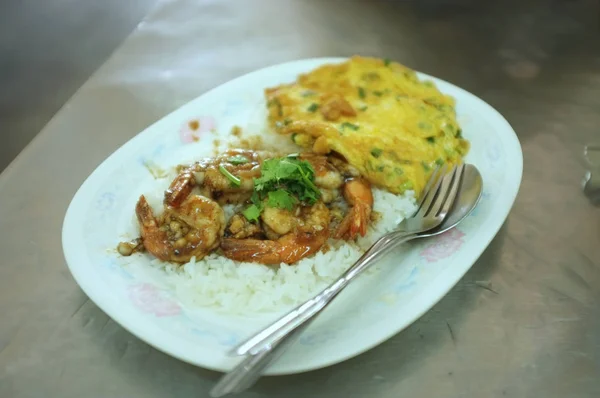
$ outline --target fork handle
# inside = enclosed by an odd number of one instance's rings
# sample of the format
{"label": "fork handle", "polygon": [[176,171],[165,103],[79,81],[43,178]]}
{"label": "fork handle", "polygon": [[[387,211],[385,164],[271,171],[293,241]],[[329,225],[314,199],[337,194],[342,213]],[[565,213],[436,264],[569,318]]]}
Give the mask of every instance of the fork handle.
{"label": "fork handle", "polygon": [[316,316],[354,279],[372,265],[378,259],[401,244],[418,237],[418,235],[401,231],[394,231],[385,235],[378,240],[340,277],[321,292],[303,304],[297,307],[281,318],[237,347],[233,352],[238,355],[243,355],[249,353],[255,355],[261,351],[273,346],[294,330]]}
{"label": "fork handle", "polygon": [[262,371],[279,358],[282,353],[297,339],[310,322],[306,322],[303,326],[298,328],[281,340],[276,342],[268,349],[263,350],[255,354],[249,354],[230,371],[223,376],[210,391],[211,398],[218,398],[226,395],[239,393],[251,387],[262,375]]}

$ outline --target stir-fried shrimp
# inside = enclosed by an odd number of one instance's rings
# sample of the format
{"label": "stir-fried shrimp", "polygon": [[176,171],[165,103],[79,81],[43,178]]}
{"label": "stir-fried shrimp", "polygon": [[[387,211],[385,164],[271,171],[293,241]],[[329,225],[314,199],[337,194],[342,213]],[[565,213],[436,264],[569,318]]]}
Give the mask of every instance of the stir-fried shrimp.
{"label": "stir-fried shrimp", "polygon": [[[165,209],[162,215],[155,217],[144,196],[141,196],[136,207],[136,213],[142,231],[141,244],[130,243],[119,245],[119,252],[126,256],[143,248],[160,260],[182,263],[189,261],[194,255],[198,260],[220,246],[225,256],[238,261],[247,261],[268,264],[293,263],[320,250],[330,236],[337,239],[354,239],[359,235],[366,235],[373,205],[373,197],[370,184],[359,175],[358,171],[342,159],[333,155],[326,156],[313,153],[303,153],[293,157],[310,164],[314,173],[314,185],[319,191],[315,195],[319,199],[312,204],[285,195],[286,185],[278,185],[279,180],[261,197],[255,193],[255,179],[261,177],[261,169],[264,161],[279,156],[274,153],[237,149],[228,151],[214,158],[207,158],[188,166],[180,166],[179,173],[165,193]],[[224,203],[251,204],[244,212],[233,216],[226,225],[224,212],[220,205]],[[348,205],[348,211],[344,213],[345,205],[339,199],[343,197]],[[274,163],[269,171],[273,181]]]}
{"label": "stir-fried shrimp", "polygon": [[191,165],[182,167],[178,175],[165,193],[165,204],[176,207],[189,195],[193,188],[197,186],[202,194],[221,203],[242,203],[250,197],[254,187],[253,179],[260,176],[260,167],[263,160],[274,155],[268,152],[239,149],[231,149],[216,157],[204,159]]}
{"label": "stir-fried shrimp", "polygon": [[338,227],[334,235],[335,239],[354,239],[359,233],[363,236],[366,234],[373,205],[373,198],[370,183],[360,177],[359,171],[337,156],[326,156],[309,153],[300,154],[300,158],[309,162],[315,171],[315,184],[321,189],[321,199],[326,203],[331,203],[339,197],[341,188],[343,195],[350,207],[348,212]]}
{"label": "stir-fried shrimp", "polygon": [[140,225],[142,242],[146,250],[160,260],[181,263],[189,262],[192,257],[201,259],[217,247],[224,233],[225,219],[223,209],[214,201],[205,197],[197,195],[191,195],[184,199],[177,208],[167,206],[161,216],[155,217],[152,209],[143,195],[139,198],[136,208],[136,214]]}
{"label": "stir-fried shrimp", "polygon": [[319,188],[336,189],[340,188],[344,182],[344,180],[339,170],[334,165],[327,156],[319,155],[311,153],[303,153],[299,155],[299,159],[306,161],[311,164],[315,173],[315,183]]}
{"label": "stir-fried shrimp", "polygon": [[334,235],[336,239],[353,239],[359,234],[365,237],[367,230],[373,205],[373,197],[371,188],[369,182],[360,178],[351,178],[346,181],[343,190],[343,194],[350,207],[348,212],[338,227]]}
{"label": "stir-fried shrimp", "polygon": [[164,202],[166,206],[178,207],[190,194],[195,184],[194,176],[190,168],[183,169],[172,182],[169,187],[165,192]]}
{"label": "stir-fried shrimp", "polygon": [[[221,247],[225,256],[237,261],[246,261],[272,265],[281,263],[292,264],[320,250],[329,237],[329,210],[321,200],[310,206],[299,206],[292,211],[277,209],[273,212],[267,211],[261,216],[264,226],[272,231],[273,239],[266,240],[252,239],[238,239],[226,238],[222,240]],[[276,235],[276,231],[284,232]]]}
{"label": "stir-fried shrimp", "polygon": [[354,177],[360,177],[360,171],[356,168],[348,163],[346,160],[335,155],[328,156],[328,160],[342,175],[346,179]]}
{"label": "stir-fried shrimp", "polygon": [[302,153],[299,157],[300,160],[304,160],[311,164],[315,173],[315,185],[319,188],[321,195],[321,199],[324,203],[328,204],[339,198],[340,194],[340,188],[344,182],[344,178],[338,169],[330,162],[328,157],[312,153]]}
{"label": "stir-fried shrimp", "polygon": [[234,214],[231,218],[225,231],[225,236],[229,238],[241,239],[252,238],[258,238],[263,236],[264,232],[258,223],[253,223],[248,220],[241,214]]}

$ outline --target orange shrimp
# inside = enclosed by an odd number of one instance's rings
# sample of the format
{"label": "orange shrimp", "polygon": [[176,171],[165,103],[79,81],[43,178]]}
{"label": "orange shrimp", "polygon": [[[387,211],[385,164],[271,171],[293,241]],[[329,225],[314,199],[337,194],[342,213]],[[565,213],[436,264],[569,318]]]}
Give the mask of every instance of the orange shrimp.
{"label": "orange shrimp", "polygon": [[191,167],[187,167],[182,170],[172,182],[169,187],[165,192],[164,201],[165,205],[169,206],[178,207],[190,194],[195,184],[194,176]]}
{"label": "orange shrimp", "polygon": [[[222,240],[221,247],[225,256],[237,261],[255,262],[270,265],[274,265],[283,263],[292,264],[320,250],[329,237],[329,209],[320,201],[311,206],[301,206],[298,211],[299,215],[295,216],[296,222],[292,225],[288,223],[285,229],[290,231],[273,240],[245,239],[238,239],[226,238]],[[271,221],[276,222],[276,217],[283,213],[279,212],[273,213],[273,220],[262,221],[266,223]],[[289,211],[285,218],[291,218],[294,213]]]}
{"label": "orange shrimp", "polygon": [[[231,149],[214,158],[207,158],[188,166],[184,166],[165,193],[165,205],[177,207],[192,191],[195,186],[199,187],[203,195],[216,200],[220,203],[242,203],[251,196],[254,185],[253,179],[260,176],[260,165],[265,158],[271,155],[271,153],[240,149]],[[235,184],[225,175],[224,170],[239,180],[239,184]]]}
{"label": "orange shrimp", "polygon": [[346,182],[343,189],[343,196],[351,207],[334,234],[334,238],[339,239],[354,239],[359,232],[362,237],[366,235],[373,205],[373,197],[371,187],[369,182],[361,178],[349,178]]}
{"label": "orange shrimp", "polygon": [[225,217],[222,208],[215,202],[205,197],[197,195],[191,195],[181,202],[180,207],[166,207],[162,215],[158,218],[154,216],[153,211],[143,195],[139,199],[136,206],[136,214],[140,225],[142,242],[146,250],[160,260],[181,263],[189,262],[193,256],[199,260],[216,248],[219,244],[224,233],[225,223]]}

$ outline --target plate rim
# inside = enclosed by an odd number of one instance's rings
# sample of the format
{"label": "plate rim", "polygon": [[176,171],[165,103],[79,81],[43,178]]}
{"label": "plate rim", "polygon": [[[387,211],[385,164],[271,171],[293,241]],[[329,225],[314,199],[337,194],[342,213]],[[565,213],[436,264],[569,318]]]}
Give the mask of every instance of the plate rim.
{"label": "plate rim", "polygon": [[[156,349],[187,363],[207,369],[222,372],[228,371],[231,367],[223,366],[208,359],[202,359],[191,350],[181,350],[160,335],[171,335],[158,327],[151,333],[137,326],[119,311],[113,298],[106,300],[106,294],[101,294],[83,274],[83,269],[74,265],[81,260],[76,248],[68,247],[68,235],[77,221],[75,215],[80,199],[89,188],[95,178],[99,178],[101,170],[109,164],[111,159],[143,139],[144,133],[198,99],[225,87],[246,79],[253,74],[300,64],[311,63],[320,64],[342,62],[351,57],[315,57],[283,62],[248,72],[206,91],[151,123],[114,151],[96,166],[77,190],[69,204],[63,220],[61,237],[63,253],[68,267],[76,282],[86,295],[91,300],[104,312],[130,333]],[[455,272],[453,280],[444,282],[445,288],[433,289],[432,298],[414,314],[404,326],[373,340],[359,349],[347,350],[345,355],[332,356],[329,360],[321,360],[307,366],[297,366],[293,369],[278,370],[275,364],[266,370],[265,375],[284,375],[301,373],[331,366],[362,354],[383,343],[413,324],[448,294],[471,268],[489,245],[506,221],[513,207],[521,185],[523,170],[523,158],[522,149],[516,132],[502,114],[482,99],[466,90],[447,81],[415,70],[420,78],[431,79],[449,86],[474,100],[491,114],[501,126],[499,135],[504,147],[511,147],[510,155],[519,155],[511,159],[512,164],[507,179],[514,182],[508,190],[503,190],[504,201],[508,203],[497,217],[502,220],[498,225],[488,229],[493,231],[479,253],[467,253],[468,261],[462,261],[470,264],[459,272]],[[440,283],[435,278],[434,285]]]}

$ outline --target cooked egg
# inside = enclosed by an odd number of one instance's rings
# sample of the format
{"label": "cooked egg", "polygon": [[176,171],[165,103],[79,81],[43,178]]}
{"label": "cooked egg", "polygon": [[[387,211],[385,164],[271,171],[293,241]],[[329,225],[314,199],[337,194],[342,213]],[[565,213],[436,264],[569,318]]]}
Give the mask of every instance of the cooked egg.
{"label": "cooked egg", "polygon": [[469,143],[462,136],[460,127],[456,119],[454,98],[440,92],[432,81],[420,81],[414,71],[398,63],[385,60],[355,56],[343,63],[325,65],[299,77],[295,83],[270,88],[265,91],[271,126],[279,133],[289,135],[295,143],[319,153],[337,152],[343,156],[372,183],[395,193],[402,193],[407,190],[414,190],[417,195],[421,192],[432,170],[438,165],[459,162],[469,149]]}

